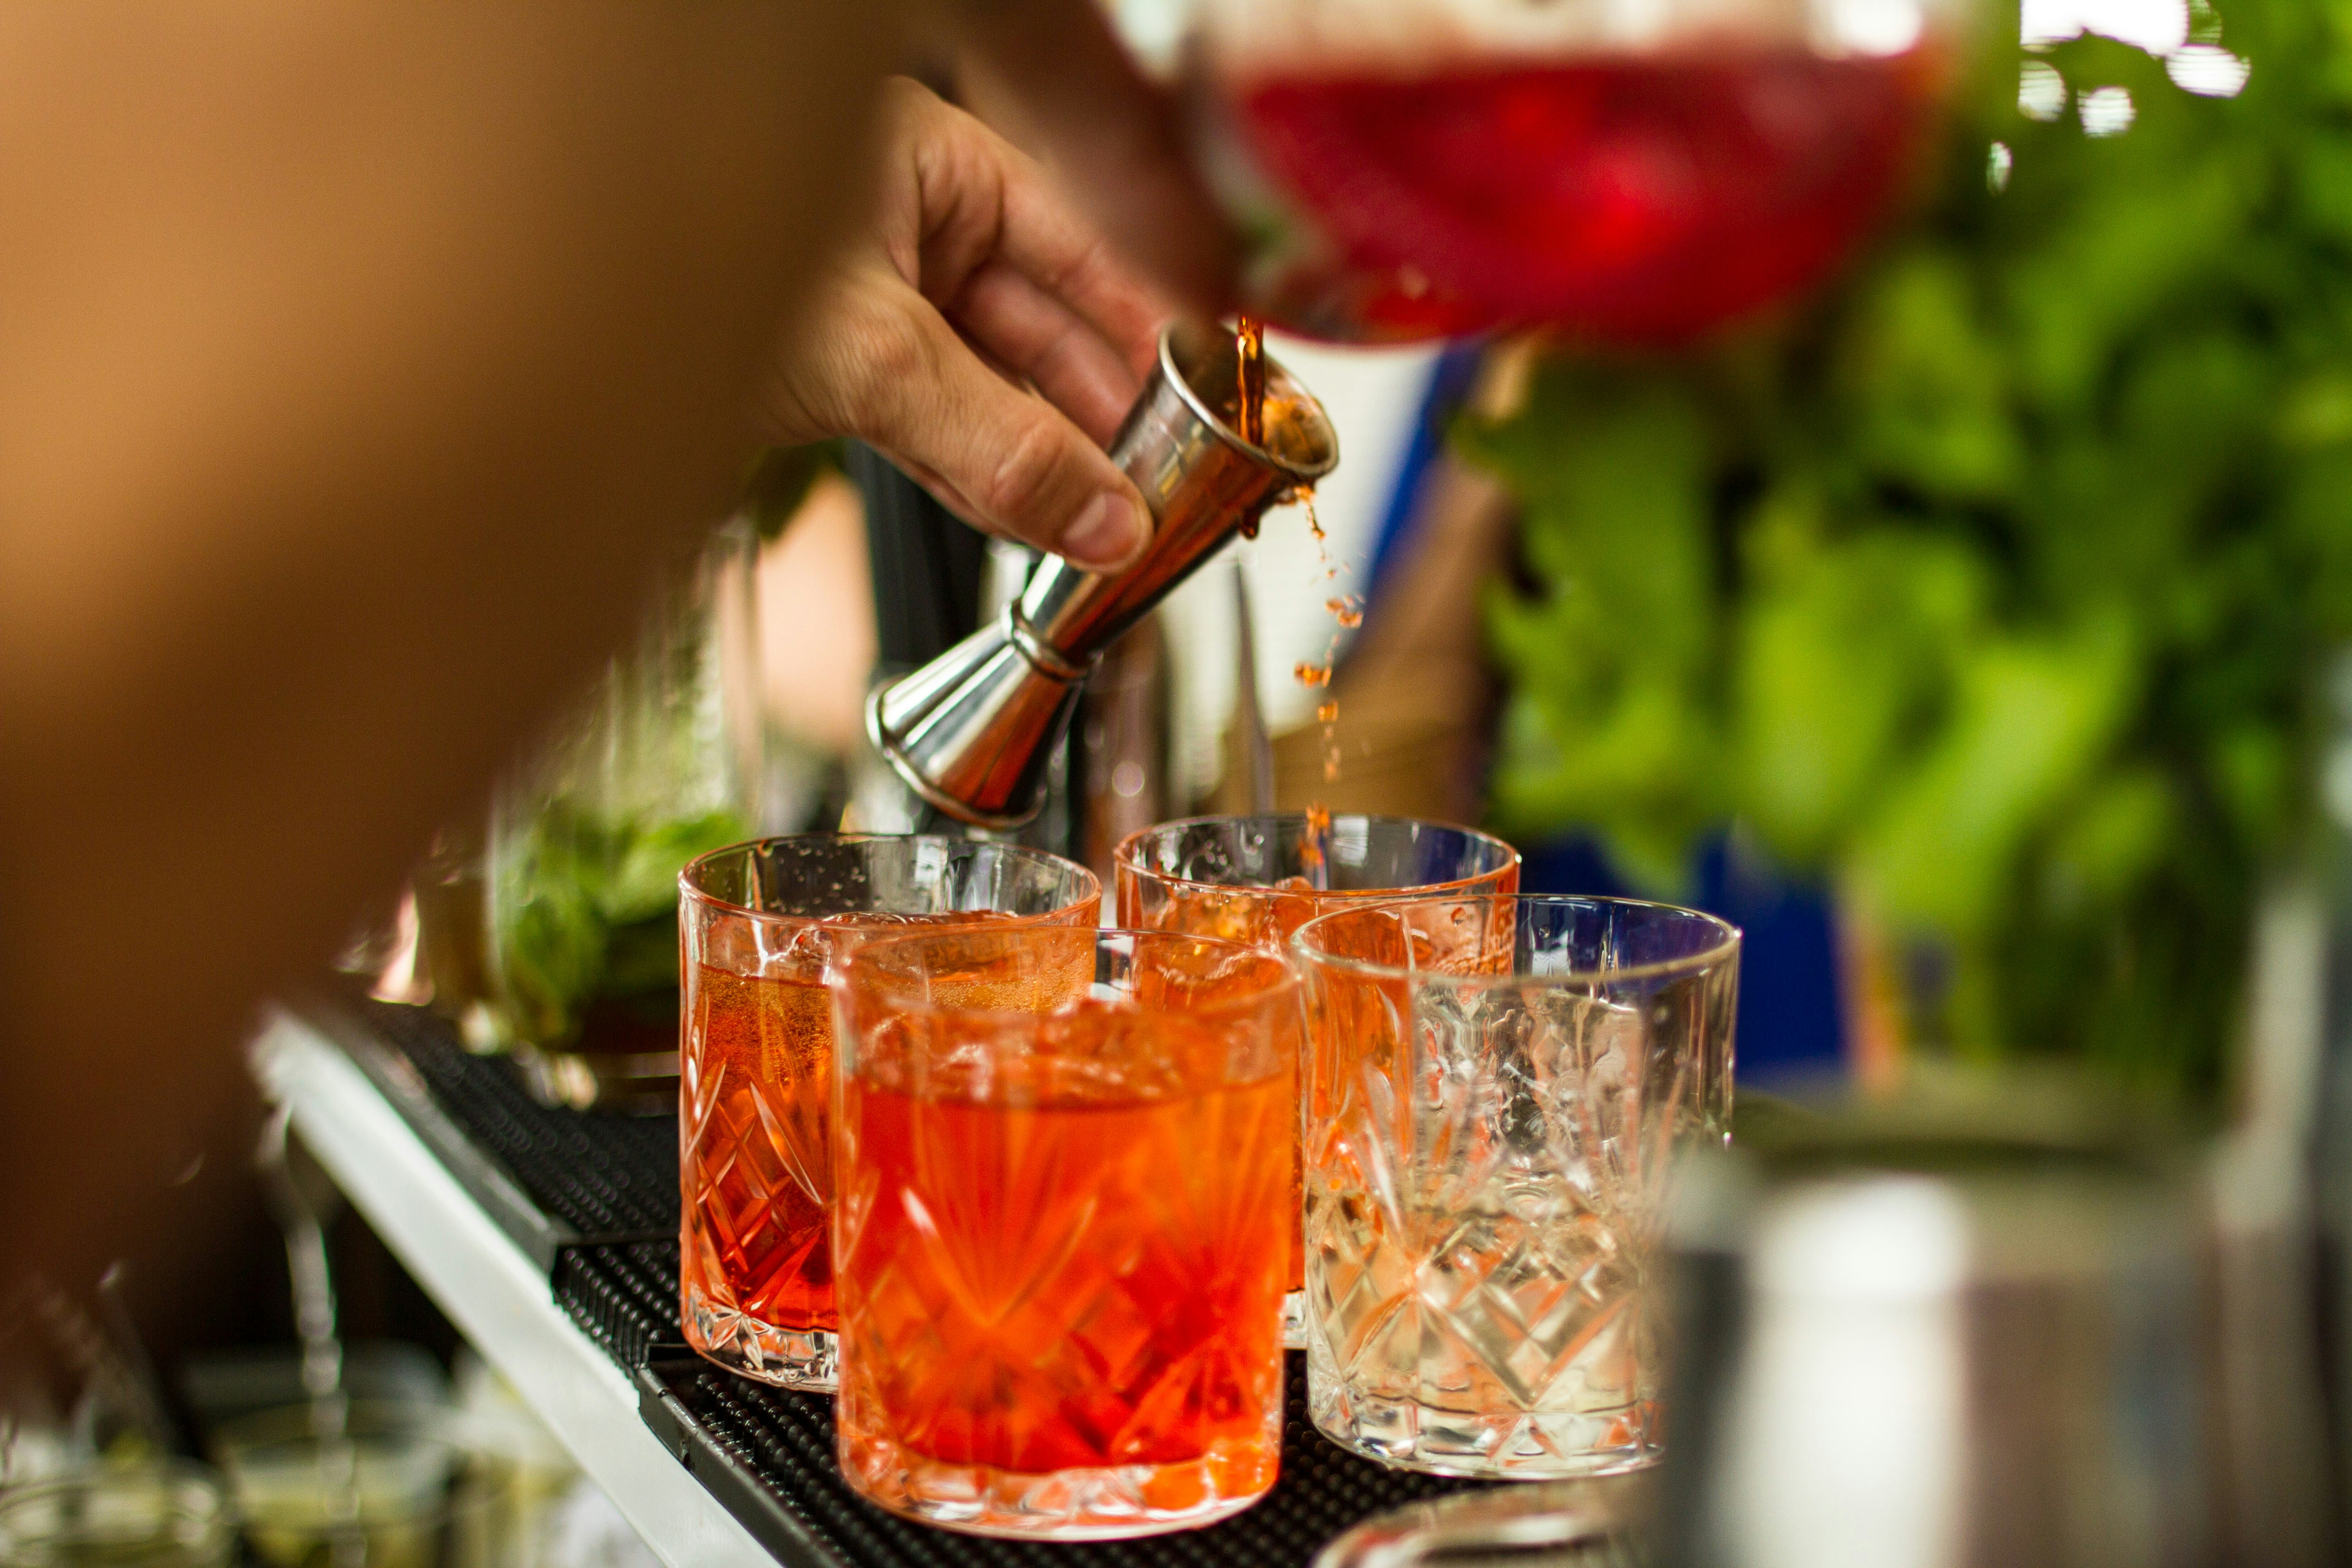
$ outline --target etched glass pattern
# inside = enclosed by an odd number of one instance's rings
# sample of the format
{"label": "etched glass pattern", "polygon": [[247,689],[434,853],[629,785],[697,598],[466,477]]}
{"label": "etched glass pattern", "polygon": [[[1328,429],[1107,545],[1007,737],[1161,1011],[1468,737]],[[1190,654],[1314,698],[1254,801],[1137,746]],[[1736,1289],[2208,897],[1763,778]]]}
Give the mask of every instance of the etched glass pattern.
{"label": "etched glass pattern", "polygon": [[[853,1054],[842,1077],[836,1246],[843,1352],[837,1418],[843,1473],[874,1502],[926,1522],[980,1533],[1060,1540],[1113,1539],[1194,1527],[1245,1508],[1275,1482],[1280,1447],[1280,1310],[1286,1271],[1297,1021],[1297,984],[1278,958],[1229,944],[1149,933],[978,931],[967,936],[898,940],[862,951],[840,983]],[[989,977],[999,957],[1051,956],[1062,984],[1026,988],[1019,1004]],[[909,994],[929,1001],[954,991],[989,997],[989,1006],[907,1016]],[[1186,983],[1175,989],[1134,971],[1173,953]],[[896,961],[921,983],[894,994],[867,967]]]}
{"label": "etched glass pattern", "polygon": [[1738,935],[1711,918],[1657,906],[1529,899],[1426,901],[1339,915],[1305,928],[1297,949],[1307,967],[1309,1037],[1305,1183],[1310,1412],[1334,1440],[1388,1463],[1464,1476],[1554,1477],[1639,1468],[1662,1452],[1656,1404],[1663,1361],[1657,1226],[1675,1151],[1692,1140],[1720,1139],[1727,1123]]}
{"label": "etched glass pattern", "polygon": [[693,862],[680,877],[683,996],[680,1056],[681,1317],[688,1343],[706,1357],[743,1375],[791,1387],[830,1392],[837,1375],[836,1319],[830,1238],[835,1027],[825,973],[852,948],[876,932],[939,924],[1042,921],[1092,927],[1099,912],[1099,883],[1085,868],[1037,850],[934,837],[814,835],[734,846]]}

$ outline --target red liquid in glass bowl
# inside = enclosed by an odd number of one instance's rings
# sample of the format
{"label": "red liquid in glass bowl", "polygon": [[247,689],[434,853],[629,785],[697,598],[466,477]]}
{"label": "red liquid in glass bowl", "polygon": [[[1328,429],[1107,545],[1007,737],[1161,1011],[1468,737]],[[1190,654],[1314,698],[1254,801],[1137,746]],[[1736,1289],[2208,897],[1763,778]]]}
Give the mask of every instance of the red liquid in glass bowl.
{"label": "red liquid in glass bowl", "polygon": [[1255,74],[1231,90],[1236,130],[1261,174],[1319,230],[1321,257],[1276,276],[1266,314],[1295,327],[1332,336],[1424,337],[1510,322],[1550,322],[1601,342],[1643,344],[1681,342],[1810,289],[1835,270],[1898,193],[1933,110],[1942,74],[1932,45],[1885,57],[1825,58],[1796,46],[1591,56],[1561,63],[1493,65],[1418,76]]}

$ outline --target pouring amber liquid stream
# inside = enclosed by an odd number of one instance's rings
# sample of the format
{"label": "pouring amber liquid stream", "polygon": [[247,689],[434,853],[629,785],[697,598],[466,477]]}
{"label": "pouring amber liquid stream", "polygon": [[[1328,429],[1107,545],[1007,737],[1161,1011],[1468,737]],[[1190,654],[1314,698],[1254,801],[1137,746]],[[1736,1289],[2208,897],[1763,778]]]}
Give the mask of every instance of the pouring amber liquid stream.
{"label": "pouring amber liquid stream", "polygon": [[[1265,372],[1263,322],[1246,312],[1236,317],[1237,427],[1245,442],[1263,446],[1265,432]],[[1340,632],[1361,623],[1361,604],[1350,595],[1326,602],[1339,626],[1321,664],[1300,663],[1295,669],[1296,679],[1311,689],[1328,686]],[[1323,879],[1330,813],[1327,804],[1318,800],[1307,806],[1303,861],[1312,881],[1319,886]],[[1323,773],[1326,783],[1337,783],[1340,764],[1335,730],[1339,710],[1336,699],[1327,698],[1318,704],[1317,718],[1322,731]],[[1325,535],[1315,515],[1311,492],[1302,488],[1292,498],[1306,508],[1309,525],[1320,551],[1327,579],[1335,574],[1325,547]]]}

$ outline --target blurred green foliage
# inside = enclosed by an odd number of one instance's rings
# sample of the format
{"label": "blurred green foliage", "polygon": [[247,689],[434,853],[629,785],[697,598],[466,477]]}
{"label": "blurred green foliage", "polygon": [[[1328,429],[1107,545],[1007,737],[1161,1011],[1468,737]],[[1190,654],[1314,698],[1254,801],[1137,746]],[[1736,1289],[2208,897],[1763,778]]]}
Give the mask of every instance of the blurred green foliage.
{"label": "blurred green foliage", "polygon": [[679,984],[678,875],[688,860],[751,836],[736,812],[721,810],[663,820],[621,818],[558,798],[543,806],[495,874],[503,879],[494,939],[509,1029],[520,1037],[551,1047],[577,1041],[585,1014],[599,1002],[614,1002],[647,1023],[667,1025],[676,1018]]}
{"label": "blurred green foliage", "polygon": [[[2237,1029],[2251,911],[2264,875],[2294,849],[2309,808],[2318,666],[2352,626],[2352,0],[2200,0],[2192,35],[2251,62],[2238,97],[2194,96],[2139,49],[2088,37],[2030,56],[1996,48],[1970,78],[1921,205],[1829,293],[1788,320],[1676,358],[1552,357],[1515,418],[1459,430],[1461,449],[1503,476],[1523,500],[1528,583],[1492,591],[1491,637],[1510,678],[1494,807],[1507,830],[1594,829],[1626,873],[1664,893],[1677,886],[1696,836],[1736,821],[1785,864],[1822,875],[1907,957],[1915,1037],[1971,1058],[2058,1055],[2100,1063],[2147,1087],[2210,1097]],[[2044,123],[2018,109],[2019,70],[2028,58],[2056,68],[2074,96]],[[2128,90],[2137,117],[2123,134],[2086,135],[2076,106],[2106,87]]]}

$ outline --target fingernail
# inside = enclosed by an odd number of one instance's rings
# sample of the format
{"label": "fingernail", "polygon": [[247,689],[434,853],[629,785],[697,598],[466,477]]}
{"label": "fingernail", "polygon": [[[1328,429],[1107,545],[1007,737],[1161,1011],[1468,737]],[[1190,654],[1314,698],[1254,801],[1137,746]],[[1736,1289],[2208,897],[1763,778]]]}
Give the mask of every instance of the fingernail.
{"label": "fingernail", "polygon": [[1123,564],[1143,541],[1143,525],[1136,508],[1124,497],[1113,492],[1103,492],[1093,499],[1060,539],[1060,552],[1079,565],[1094,570],[1107,570]]}

